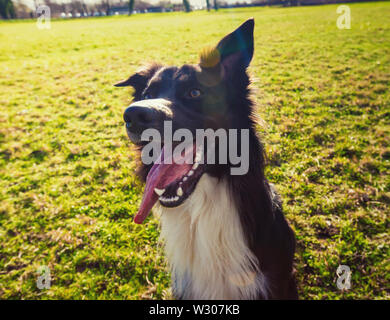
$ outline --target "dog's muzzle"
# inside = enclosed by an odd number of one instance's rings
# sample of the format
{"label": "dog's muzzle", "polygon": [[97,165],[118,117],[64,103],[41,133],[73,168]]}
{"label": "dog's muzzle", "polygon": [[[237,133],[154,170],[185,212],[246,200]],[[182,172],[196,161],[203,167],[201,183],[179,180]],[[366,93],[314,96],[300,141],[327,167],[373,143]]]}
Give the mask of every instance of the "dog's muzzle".
{"label": "dog's muzzle", "polygon": [[164,120],[172,119],[172,112],[170,108],[170,101],[163,99],[149,99],[135,102],[128,107],[125,111],[123,116],[126,126],[127,133],[131,141],[135,143],[139,142],[142,132],[147,129],[151,128],[160,129],[162,126]]}

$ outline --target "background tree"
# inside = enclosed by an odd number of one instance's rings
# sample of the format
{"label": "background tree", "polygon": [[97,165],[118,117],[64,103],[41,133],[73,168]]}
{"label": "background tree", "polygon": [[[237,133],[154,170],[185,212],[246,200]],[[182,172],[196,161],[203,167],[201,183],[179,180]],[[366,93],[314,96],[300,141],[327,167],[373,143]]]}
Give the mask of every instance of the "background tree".
{"label": "background tree", "polygon": [[7,9],[9,17],[9,18],[14,19],[16,18],[15,10],[13,2],[10,0],[8,2]]}
{"label": "background tree", "polygon": [[31,18],[31,15],[33,15],[32,11],[29,7],[17,0],[14,0],[13,3],[14,8],[15,12],[15,16],[19,19],[22,19]]}
{"label": "background tree", "polygon": [[134,4],[135,0],[129,0],[129,15],[131,15],[133,13],[134,9]]}
{"label": "background tree", "polygon": [[210,11],[210,0],[206,0],[207,11]]}
{"label": "background tree", "polygon": [[54,17],[60,16],[62,12],[66,12],[66,8],[63,9],[63,4],[58,3],[56,0],[44,0],[41,4],[43,3],[49,7],[51,16]]}
{"label": "background tree", "polygon": [[82,5],[83,9],[83,13],[84,13],[88,15],[89,13],[89,11],[87,6],[83,1]]}
{"label": "background tree", "polygon": [[106,15],[108,16],[110,13],[110,6],[111,8],[110,3],[110,2],[111,1],[107,0],[105,2],[105,7]]}
{"label": "background tree", "polygon": [[214,8],[217,12],[218,8],[218,4],[217,0],[214,0]]}
{"label": "background tree", "polygon": [[[83,3],[80,1],[76,0],[69,3],[70,12],[71,11],[72,13],[74,16],[77,13],[82,13],[83,11]],[[54,3],[49,4],[51,5],[47,4],[50,8],[50,9],[55,8]],[[52,15],[55,12],[51,10]]]}
{"label": "background tree", "polygon": [[4,19],[11,19],[16,18],[14,6],[11,0],[0,0],[0,16]]}
{"label": "background tree", "polygon": [[187,0],[183,0],[183,5],[185,9],[186,12],[190,12],[191,11],[191,7],[189,1]]}

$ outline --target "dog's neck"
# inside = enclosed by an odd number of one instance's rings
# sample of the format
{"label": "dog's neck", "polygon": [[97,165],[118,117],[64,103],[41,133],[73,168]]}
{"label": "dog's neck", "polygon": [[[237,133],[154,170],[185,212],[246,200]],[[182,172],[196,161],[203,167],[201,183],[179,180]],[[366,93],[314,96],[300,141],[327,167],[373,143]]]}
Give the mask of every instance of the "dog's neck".
{"label": "dog's neck", "polygon": [[248,247],[240,220],[239,214],[228,186],[227,181],[215,179],[205,173],[198,183],[194,192],[181,206],[174,208],[156,207],[161,215],[162,230],[161,235],[165,245],[165,249],[172,271],[174,295],[184,299],[256,299],[260,293],[265,297],[267,297],[265,276],[259,271],[257,259]]}

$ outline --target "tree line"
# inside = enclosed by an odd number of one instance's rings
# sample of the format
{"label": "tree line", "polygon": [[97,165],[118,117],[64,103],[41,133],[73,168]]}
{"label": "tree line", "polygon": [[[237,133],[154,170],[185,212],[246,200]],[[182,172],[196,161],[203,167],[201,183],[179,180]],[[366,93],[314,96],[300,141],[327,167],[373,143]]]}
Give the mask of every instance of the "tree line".
{"label": "tree line", "polygon": [[[72,17],[76,13],[80,13],[84,15],[91,15],[97,12],[100,15],[108,15],[112,14],[111,7],[128,7],[129,16],[135,11],[145,12],[151,5],[145,0],[104,0],[94,3],[87,3],[83,0],[75,0],[65,3],[54,2],[54,0],[33,0],[36,8],[40,4],[44,4],[50,7],[52,16],[59,16],[63,13],[72,13]],[[35,11],[28,7],[19,0],[0,0],[0,18],[4,19],[27,18],[35,18]],[[304,5],[310,5],[330,3],[351,2],[360,0],[250,0],[252,6],[275,5],[291,6]],[[204,0],[207,10],[217,10],[221,7],[225,8],[233,6],[248,6],[248,4],[239,3],[233,4],[225,2],[225,0]],[[161,0],[158,4],[153,5],[172,10],[173,6],[169,0]],[[178,9],[176,4],[176,10],[182,10],[188,12],[192,10],[189,0],[182,0],[182,7]]]}
{"label": "tree line", "polygon": [[[100,2],[92,3],[87,3],[82,0],[76,0],[65,3],[61,3],[50,0],[39,1],[39,4],[50,6],[52,16],[59,16],[63,13],[85,13],[89,15],[94,12],[110,14],[110,9],[114,6],[124,6],[122,0],[101,0]],[[35,17],[35,11],[28,7],[19,0],[0,0],[0,18],[4,19],[27,18],[31,18]],[[151,5],[145,0],[128,0],[128,4],[129,14],[132,14],[135,10],[142,11],[147,10]],[[192,10],[189,0],[182,0],[182,10],[189,12]],[[166,0],[162,0],[156,5],[165,8],[170,8],[170,2]],[[206,0],[207,11],[211,9],[210,0]],[[218,10],[217,0],[213,0],[215,9]],[[38,5],[37,0],[33,0],[37,9]]]}

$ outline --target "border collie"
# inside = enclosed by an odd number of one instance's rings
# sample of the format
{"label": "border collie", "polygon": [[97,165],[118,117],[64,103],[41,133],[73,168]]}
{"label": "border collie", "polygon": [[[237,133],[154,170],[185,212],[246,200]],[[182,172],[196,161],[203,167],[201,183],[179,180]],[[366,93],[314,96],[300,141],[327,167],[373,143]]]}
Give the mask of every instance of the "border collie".
{"label": "border collie", "polygon": [[[153,127],[163,134],[164,121],[171,121],[173,130],[184,128],[194,132],[198,129],[247,129],[249,146],[248,171],[242,175],[232,175],[230,170],[235,164],[230,162],[198,165],[156,162],[148,164],[140,163],[139,177],[146,182],[142,203],[135,219],[135,223],[142,223],[153,206],[161,215],[161,235],[165,244],[165,252],[171,267],[173,295],[179,299],[298,299],[297,290],[293,274],[293,260],[295,248],[295,237],[283,214],[279,197],[264,175],[265,159],[263,146],[256,133],[250,87],[250,80],[246,70],[253,56],[254,46],[253,36],[254,20],[249,19],[233,32],[222,39],[216,47],[205,49],[200,55],[200,64],[177,67],[165,67],[159,64],[152,64],[141,69],[127,79],[114,85],[119,87],[130,86],[134,87],[133,102],[123,113],[128,136],[141,153],[146,144],[141,138],[142,132]],[[159,159],[167,158],[164,142],[160,141],[162,148]],[[211,152],[209,147],[202,152]],[[219,148],[216,143],[213,152]]]}

